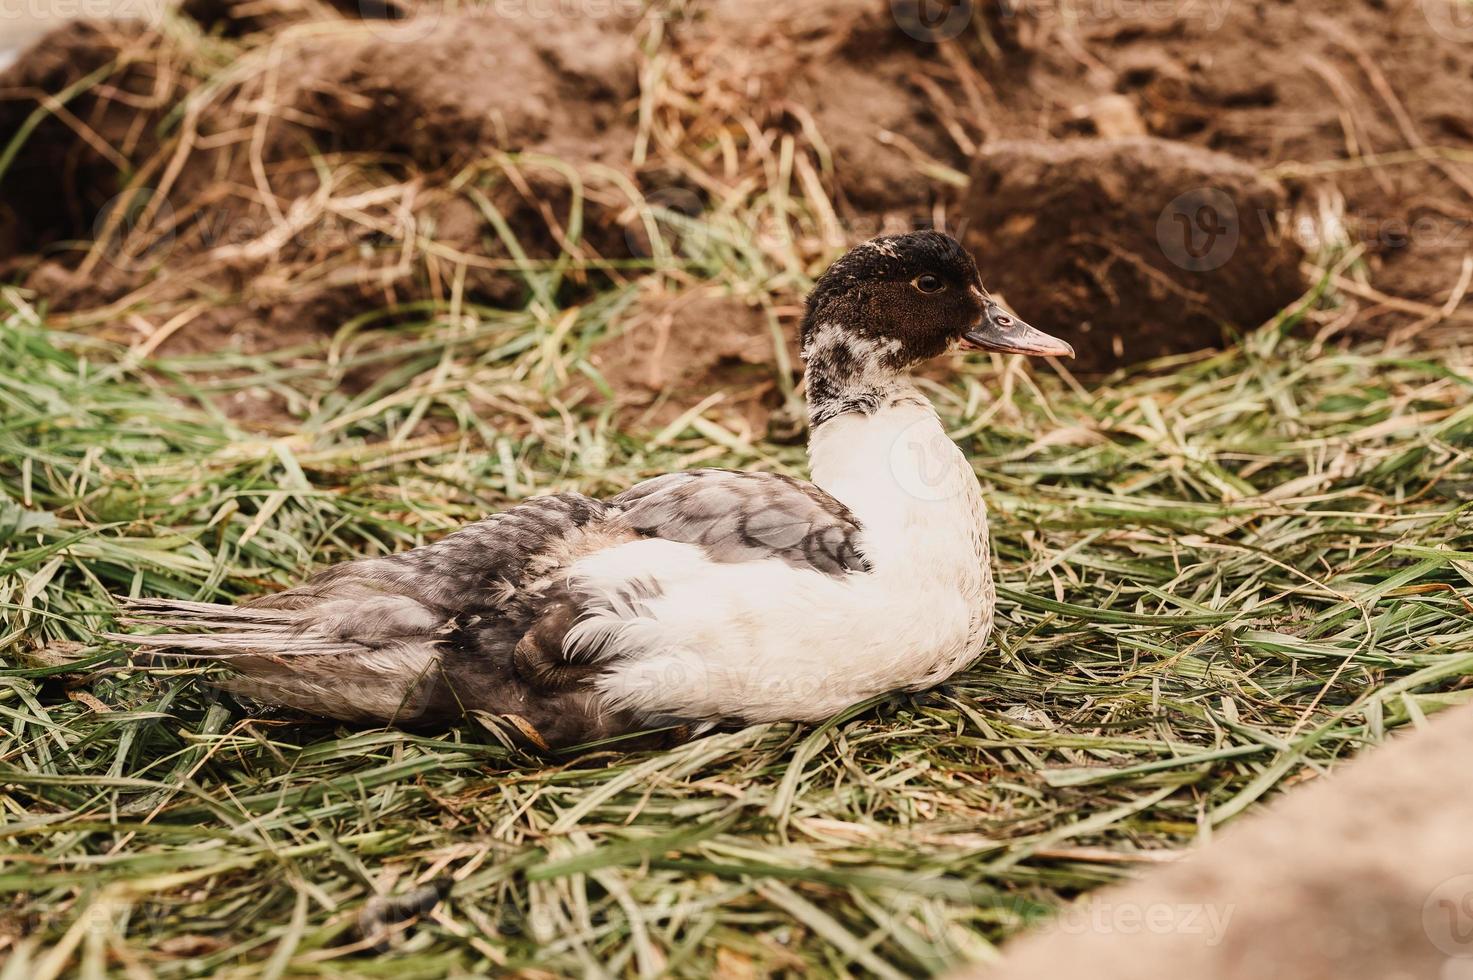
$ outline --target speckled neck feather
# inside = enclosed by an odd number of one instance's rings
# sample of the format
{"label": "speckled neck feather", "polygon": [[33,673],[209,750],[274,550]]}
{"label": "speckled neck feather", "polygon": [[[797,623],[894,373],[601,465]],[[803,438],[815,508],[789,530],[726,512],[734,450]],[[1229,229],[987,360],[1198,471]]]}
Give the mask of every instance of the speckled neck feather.
{"label": "speckled neck feather", "polygon": [[835,323],[821,323],[813,327],[805,348],[807,397],[811,429],[850,411],[870,416],[886,405],[923,399],[905,375],[906,359],[897,338],[872,339],[857,335]]}

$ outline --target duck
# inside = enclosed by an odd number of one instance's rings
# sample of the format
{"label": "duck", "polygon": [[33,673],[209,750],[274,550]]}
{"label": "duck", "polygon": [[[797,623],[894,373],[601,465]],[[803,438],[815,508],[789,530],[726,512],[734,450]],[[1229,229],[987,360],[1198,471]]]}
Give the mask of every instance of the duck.
{"label": "duck", "polygon": [[996,600],[985,502],[973,467],[913,379],[915,368],[951,352],[975,351],[1071,357],[1073,348],[1011,314],[984,288],[974,257],[944,231],[928,230],[873,238],[854,247],[827,267],[808,294],[800,328],[809,426],[809,482],[772,472],[705,468],[657,475],[603,500],[571,491],[532,497],[413,550],[333,564],[295,587],[232,604],[162,598],[121,599],[130,630],[114,637],[152,652],[226,663],[227,689],[257,701],[352,724],[444,729],[473,716],[535,749],[559,750],[657,729],[692,731],[769,722],[819,722],[877,695],[922,691],[943,682],[984,654],[992,630]]}

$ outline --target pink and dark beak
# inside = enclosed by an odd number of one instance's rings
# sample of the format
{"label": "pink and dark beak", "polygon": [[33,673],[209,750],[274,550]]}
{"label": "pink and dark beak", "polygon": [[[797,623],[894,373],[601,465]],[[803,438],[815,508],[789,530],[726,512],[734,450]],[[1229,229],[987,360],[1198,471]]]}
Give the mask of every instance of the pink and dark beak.
{"label": "pink and dark beak", "polygon": [[1036,329],[1004,310],[993,300],[989,298],[985,302],[983,316],[980,322],[963,336],[962,348],[968,350],[990,351],[1038,356],[1076,356],[1071,344]]}

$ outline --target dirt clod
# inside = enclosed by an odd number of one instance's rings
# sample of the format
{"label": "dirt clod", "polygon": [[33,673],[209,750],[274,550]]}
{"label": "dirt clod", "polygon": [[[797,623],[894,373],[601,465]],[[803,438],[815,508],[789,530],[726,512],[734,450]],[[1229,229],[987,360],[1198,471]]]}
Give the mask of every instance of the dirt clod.
{"label": "dirt clod", "polygon": [[966,238],[990,287],[1002,293],[1025,319],[1072,342],[1078,353],[1078,370],[1100,372],[1120,363],[1219,345],[1226,329],[1255,327],[1300,295],[1304,287],[1298,267],[1302,252],[1283,231],[1284,192],[1230,157],[1163,140],[1140,138],[1120,140],[1022,141],[995,144],[977,156],[966,206]]}
{"label": "dirt clod", "polygon": [[[98,136],[86,139],[68,119],[49,118],[22,144],[6,184],[27,190],[3,222],[21,257],[23,277],[58,312],[141,305],[169,316],[202,301],[215,308],[206,319],[227,337],[238,323],[280,325],[284,338],[307,328],[328,334],[356,315],[396,303],[445,298],[454,279],[466,300],[501,306],[519,306],[533,293],[539,266],[567,253],[585,261],[630,254],[618,218],[631,204],[616,182],[633,139],[624,108],[637,95],[635,38],[628,17],[562,14],[526,19],[499,17],[490,11],[403,21],[352,22],[329,12],[327,21],[248,54],[222,84],[180,103],[199,80],[177,68],[199,54],[145,29],[75,24],[53,33],[0,81],[19,94],[0,109],[23,120],[43,94],[56,95],[95,70],[102,80],[74,100],[73,109]],[[587,287],[590,277],[575,267],[558,280],[571,290]],[[76,214],[52,213],[64,201]]]}
{"label": "dirt clod", "polygon": [[[777,383],[778,357],[773,331],[763,310],[717,288],[701,288],[678,294],[662,294],[641,298],[614,322],[612,335],[595,350],[590,358],[614,392],[624,414],[650,425],[664,425],[707,397],[720,397],[712,406],[712,416],[725,417],[759,437],[765,431],[772,411],[783,403]],[[796,347],[789,329],[783,339],[789,365],[797,365]]]}

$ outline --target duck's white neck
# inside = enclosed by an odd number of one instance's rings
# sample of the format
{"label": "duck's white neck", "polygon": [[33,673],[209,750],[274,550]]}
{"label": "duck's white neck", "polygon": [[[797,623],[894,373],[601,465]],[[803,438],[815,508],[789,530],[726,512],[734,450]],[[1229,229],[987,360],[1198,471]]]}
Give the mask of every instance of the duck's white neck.
{"label": "duck's white neck", "polygon": [[844,412],[814,429],[809,446],[813,482],[850,508],[863,527],[867,557],[878,568],[888,562],[906,565],[914,563],[934,568],[942,575],[969,580],[987,563],[987,516],[975,475],[963,453],[948,437],[932,405],[910,381],[897,377],[889,389],[876,395],[884,399],[871,409]]}

